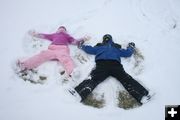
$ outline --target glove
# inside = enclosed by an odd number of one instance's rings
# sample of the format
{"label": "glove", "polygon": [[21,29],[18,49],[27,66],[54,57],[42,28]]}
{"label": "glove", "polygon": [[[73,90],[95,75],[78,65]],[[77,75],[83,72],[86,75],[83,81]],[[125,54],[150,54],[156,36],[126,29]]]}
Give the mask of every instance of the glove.
{"label": "glove", "polygon": [[130,42],[129,44],[128,42],[128,46],[134,48],[135,48],[135,43],[134,42]]}
{"label": "glove", "polygon": [[30,36],[35,36],[37,34],[35,30],[29,30],[28,33]]}
{"label": "glove", "polygon": [[84,45],[84,40],[82,40],[78,42],[78,45],[77,43],[78,48],[82,48],[83,43]]}
{"label": "glove", "polygon": [[38,34],[35,30],[30,30],[29,29],[28,34],[33,37],[41,38],[42,36]]}

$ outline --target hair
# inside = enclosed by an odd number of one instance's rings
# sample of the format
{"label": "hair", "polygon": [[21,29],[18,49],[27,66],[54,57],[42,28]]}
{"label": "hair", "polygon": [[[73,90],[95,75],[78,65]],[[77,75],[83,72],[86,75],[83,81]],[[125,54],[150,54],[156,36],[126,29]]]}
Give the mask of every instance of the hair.
{"label": "hair", "polygon": [[66,32],[67,30],[65,26],[60,26],[58,29],[62,28],[65,29]]}

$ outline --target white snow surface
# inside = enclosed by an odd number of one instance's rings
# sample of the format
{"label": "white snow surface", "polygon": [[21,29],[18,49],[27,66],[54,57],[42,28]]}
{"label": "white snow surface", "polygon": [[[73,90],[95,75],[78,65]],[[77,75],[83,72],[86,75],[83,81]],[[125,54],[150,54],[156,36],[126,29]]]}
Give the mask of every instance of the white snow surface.
{"label": "white snow surface", "polygon": [[[0,31],[1,35],[0,54],[1,57],[0,62],[1,67],[0,72],[0,120],[133,120],[165,120],[165,105],[176,105],[180,104],[180,69],[180,18],[180,0],[90,0],[0,0]],[[145,58],[138,68],[133,68],[134,58],[121,59],[126,71],[141,83],[148,89],[156,93],[152,100],[140,107],[128,110],[117,107],[116,100],[116,93],[118,89],[123,89],[122,85],[116,80],[110,77],[97,87],[94,91],[100,94],[104,92],[106,103],[105,107],[99,109],[84,105],[80,103],[64,89],[66,85],[62,84],[62,77],[58,74],[59,70],[63,70],[62,66],[53,61],[47,62],[37,68],[42,73],[48,76],[48,80],[43,85],[26,82],[16,76],[12,68],[12,66],[17,59],[27,58],[47,48],[50,42],[42,40],[32,41],[32,38],[26,33],[30,30],[36,30],[37,32],[48,33],[55,32],[60,25],[66,26],[70,34],[77,38],[81,37],[85,35],[89,35],[93,38],[85,44],[94,45],[98,42],[102,41],[102,36],[107,33],[113,36],[114,41],[126,47],[128,42],[135,42],[137,47],[141,52]],[[70,45],[71,54],[81,74],[80,78],[75,81],[75,86],[85,79],[94,65],[94,56],[88,55],[75,47]],[[87,59],[87,62],[81,63],[74,57],[80,53]],[[36,47],[32,48],[35,43]]]}

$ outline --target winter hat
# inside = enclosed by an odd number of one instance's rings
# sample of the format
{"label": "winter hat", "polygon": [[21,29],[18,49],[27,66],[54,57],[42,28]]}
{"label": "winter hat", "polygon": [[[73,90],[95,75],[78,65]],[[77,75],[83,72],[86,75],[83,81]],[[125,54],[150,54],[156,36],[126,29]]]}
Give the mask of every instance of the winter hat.
{"label": "winter hat", "polygon": [[108,42],[106,41],[112,40],[112,36],[109,34],[105,34],[103,37],[103,42]]}
{"label": "winter hat", "polygon": [[60,26],[58,29],[62,28],[65,29],[66,32],[67,30],[65,26]]}

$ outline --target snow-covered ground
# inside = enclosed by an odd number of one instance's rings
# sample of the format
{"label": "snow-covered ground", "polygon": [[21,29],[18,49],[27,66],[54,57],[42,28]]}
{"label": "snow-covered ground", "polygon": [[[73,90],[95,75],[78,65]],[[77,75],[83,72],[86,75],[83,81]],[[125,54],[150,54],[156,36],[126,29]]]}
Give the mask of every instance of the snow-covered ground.
{"label": "snow-covered ground", "polygon": [[[179,62],[180,60],[180,1],[178,0],[91,0],[11,0],[0,0],[0,31],[1,35],[0,54],[1,55],[0,62],[1,69],[0,70],[0,120],[69,120],[97,120],[101,119],[106,120],[130,120],[134,119],[141,120],[164,120],[165,114],[165,105],[180,104],[180,94],[178,94],[180,90],[180,74],[179,70],[180,66]],[[48,76],[48,81],[43,85],[26,82],[16,77],[12,69],[12,65],[17,58],[27,58],[43,49],[46,49],[49,43],[46,41],[40,40],[33,42],[31,37],[27,35],[27,31],[33,29],[39,32],[49,33],[54,32],[60,25],[64,25],[68,28],[69,33],[78,38],[87,34],[93,38],[85,44],[94,45],[102,40],[103,34],[110,33],[113,37],[115,42],[125,45],[131,41],[135,42],[145,59],[137,68],[133,68],[134,58],[122,59],[122,63],[127,72],[148,88],[156,93],[152,101],[140,107],[134,109],[126,110],[117,107],[115,100],[116,95],[115,93],[121,86],[114,78],[110,78],[95,89],[96,92],[105,93],[106,107],[99,109],[83,105],[65,91],[61,82],[61,77],[57,72],[63,67],[54,62],[48,62],[42,65],[38,69],[44,74]],[[70,46],[72,56],[81,72],[81,77],[75,82],[79,83],[87,76],[94,64],[94,57],[86,54],[79,50],[74,46]],[[84,64],[80,63],[75,56],[80,52],[87,60]],[[37,47],[33,48],[34,43]]]}

